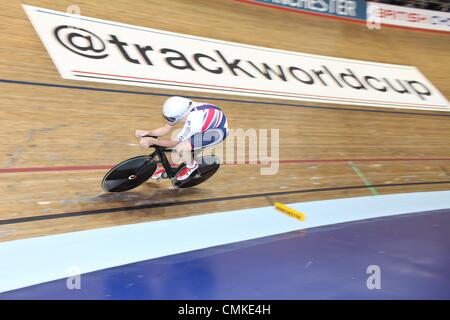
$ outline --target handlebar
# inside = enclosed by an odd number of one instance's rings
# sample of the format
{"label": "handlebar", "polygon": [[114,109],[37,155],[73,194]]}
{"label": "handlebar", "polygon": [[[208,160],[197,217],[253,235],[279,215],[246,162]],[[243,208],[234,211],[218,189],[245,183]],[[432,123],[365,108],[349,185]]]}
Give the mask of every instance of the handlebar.
{"label": "handlebar", "polygon": [[[162,146],[154,145],[150,145],[149,148],[153,147],[154,148],[158,150],[160,150],[164,152],[171,152],[172,150],[171,148],[167,148]],[[157,139],[155,138],[159,138],[156,136],[146,135],[141,137],[151,137]]]}

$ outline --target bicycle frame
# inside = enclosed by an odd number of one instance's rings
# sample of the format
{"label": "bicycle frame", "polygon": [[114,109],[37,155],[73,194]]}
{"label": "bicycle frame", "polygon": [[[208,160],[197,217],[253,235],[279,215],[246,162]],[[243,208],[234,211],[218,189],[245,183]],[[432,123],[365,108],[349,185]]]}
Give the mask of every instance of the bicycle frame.
{"label": "bicycle frame", "polygon": [[155,151],[148,156],[152,158],[152,159],[157,156],[158,156],[159,160],[157,163],[161,163],[163,166],[169,178],[172,179],[175,177],[177,172],[184,167],[184,163],[180,164],[177,168],[174,169],[170,164],[165,154],[166,152],[170,152],[174,150],[172,149],[167,149],[163,147],[155,145],[154,146],[150,146],[156,149],[155,150]]}
{"label": "bicycle frame", "polygon": [[[180,180],[175,179],[177,175],[185,166],[185,162],[176,167],[172,167],[166,155],[167,152],[175,151],[175,149],[153,145],[149,147],[155,149],[152,153],[146,156],[144,155],[131,158],[121,162],[109,170],[102,180],[102,189],[108,192],[122,192],[130,190],[140,185],[149,179],[154,173],[157,167],[157,164],[161,163],[165,170],[165,175],[171,180],[174,187],[179,188],[189,188],[204,182],[212,176],[219,168],[220,164],[214,156],[210,159],[211,156],[207,156],[206,164],[203,164],[204,157],[201,157],[201,162],[196,174],[188,179]],[[198,154],[195,150],[192,150],[192,157],[195,159]]]}

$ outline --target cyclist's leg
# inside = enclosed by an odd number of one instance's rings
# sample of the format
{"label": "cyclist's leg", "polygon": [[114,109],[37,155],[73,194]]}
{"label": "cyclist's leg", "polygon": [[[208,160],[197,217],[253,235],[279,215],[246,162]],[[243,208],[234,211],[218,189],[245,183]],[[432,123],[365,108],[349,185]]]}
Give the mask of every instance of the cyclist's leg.
{"label": "cyclist's leg", "polygon": [[192,162],[194,160],[193,155],[193,148],[191,143],[191,139],[188,139],[178,144],[175,148],[176,151],[179,158],[182,162],[188,163]]}
{"label": "cyclist's leg", "polygon": [[217,144],[223,141],[226,137],[228,133],[226,128],[213,128],[215,129],[210,129],[202,133],[198,133],[194,135],[188,140],[181,143],[177,146],[177,150],[182,160],[186,163],[186,167],[177,175],[177,180],[185,180],[198,168],[198,164],[195,159],[194,153],[203,149]]}
{"label": "cyclist's leg", "polygon": [[202,133],[198,133],[194,135],[191,139],[192,150],[200,150],[220,143],[225,140],[228,134],[227,128],[222,128],[217,128],[209,129]]}
{"label": "cyclist's leg", "polygon": [[196,171],[198,167],[198,163],[196,162],[194,158],[192,145],[190,139],[185,141],[184,141],[177,145],[176,149],[178,153],[178,155],[186,165],[177,175],[176,179],[180,181],[185,180],[194,172]]}
{"label": "cyclist's leg", "polygon": [[[203,158],[199,156],[203,149],[209,148],[219,144],[225,140],[228,134],[228,130],[225,128],[214,128],[206,131],[202,133],[200,133],[193,137],[191,143],[193,147],[194,159],[198,159],[202,160]],[[205,163],[208,164],[210,163]]]}

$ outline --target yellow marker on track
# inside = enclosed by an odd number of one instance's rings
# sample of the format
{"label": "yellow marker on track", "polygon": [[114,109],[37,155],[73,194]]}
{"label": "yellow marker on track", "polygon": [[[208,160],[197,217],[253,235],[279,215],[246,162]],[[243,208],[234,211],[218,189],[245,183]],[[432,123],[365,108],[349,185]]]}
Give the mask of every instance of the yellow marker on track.
{"label": "yellow marker on track", "polygon": [[277,209],[290,216],[298,220],[303,221],[306,219],[306,215],[293,209],[288,207],[282,203],[278,202],[277,201],[274,205]]}

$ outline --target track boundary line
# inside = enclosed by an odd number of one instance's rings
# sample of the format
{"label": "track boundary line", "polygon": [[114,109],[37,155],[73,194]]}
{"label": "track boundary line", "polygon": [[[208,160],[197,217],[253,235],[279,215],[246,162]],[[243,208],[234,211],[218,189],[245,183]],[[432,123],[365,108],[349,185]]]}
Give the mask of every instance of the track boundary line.
{"label": "track boundary line", "polygon": [[[425,116],[443,117],[450,118],[450,114],[430,113],[425,113],[428,111],[420,112],[408,112],[372,109],[363,109],[343,107],[321,106],[312,106],[300,104],[277,102],[273,102],[249,100],[235,99],[221,98],[187,95],[183,95],[186,97],[192,99],[231,102],[266,105],[281,106],[302,108],[309,109],[317,109],[341,111],[360,112],[367,112],[383,114],[398,114],[402,115]],[[50,83],[33,82],[27,81],[4,79],[0,79],[0,83],[40,86],[47,87],[51,87],[63,89],[69,89],[93,91],[104,92],[129,94],[159,96],[169,97],[174,95],[173,94],[169,94],[150,92],[126,90],[99,88],[80,86],[65,85]]]}
{"label": "track boundary line", "polygon": [[38,221],[53,220],[58,219],[101,214],[119,212],[123,212],[143,209],[160,208],[187,205],[192,204],[205,203],[236,200],[262,197],[284,196],[282,195],[309,193],[318,192],[344,190],[375,188],[396,187],[422,185],[427,185],[450,184],[450,180],[446,181],[413,182],[409,183],[385,184],[347,186],[310,189],[306,189],[287,191],[273,192],[254,194],[250,194],[204,199],[187,200],[168,202],[153,203],[144,205],[130,206],[111,208],[73,212],[57,213],[48,215],[44,215],[0,220],[0,225],[8,225],[29,222]]}
{"label": "track boundary line", "polygon": [[[271,163],[288,164],[305,164],[334,163],[363,162],[398,162],[443,161],[450,161],[450,157],[445,157],[441,158],[383,158],[363,159],[365,158],[357,159],[291,159],[275,161],[265,164],[267,165]],[[0,168],[0,174],[13,173],[38,172],[76,171],[99,170],[110,170],[114,165],[79,165],[77,166],[63,166],[41,167]],[[261,165],[261,162],[253,163],[247,161],[244,163],[222,163],[221,165],[229,166],[230,165]]]}

